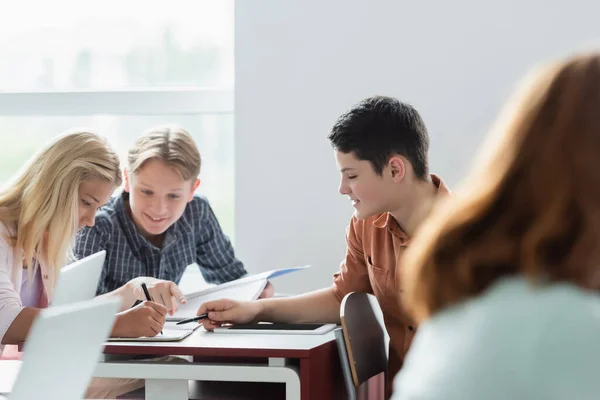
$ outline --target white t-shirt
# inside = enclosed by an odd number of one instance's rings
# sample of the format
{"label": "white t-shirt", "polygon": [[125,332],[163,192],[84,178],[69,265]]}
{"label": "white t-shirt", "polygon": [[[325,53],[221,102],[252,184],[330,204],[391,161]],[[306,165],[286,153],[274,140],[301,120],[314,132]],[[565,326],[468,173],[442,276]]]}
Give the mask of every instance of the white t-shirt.
{"label": "white t-shirt", "polygon": [[522,278],[511,277],[500,280],[481,296],[447,309],[420,325],[402,369],[395,379],[393,400],[443,400],[567,399],[571,400],[600,399],[600,296],[567,283],[558,283],[533,287]]}

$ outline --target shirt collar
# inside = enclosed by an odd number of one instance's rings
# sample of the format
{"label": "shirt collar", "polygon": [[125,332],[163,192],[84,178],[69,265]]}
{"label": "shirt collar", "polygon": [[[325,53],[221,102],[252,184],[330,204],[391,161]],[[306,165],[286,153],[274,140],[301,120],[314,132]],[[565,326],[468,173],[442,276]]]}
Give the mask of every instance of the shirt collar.
{"label": "shirt collar", "polygon": [[[407,245],[411,238],[403,231],[394,217],[388,212],[387,212],[380,215],[372,224],[377,228],[386,229],[400,239],[400,245]],[[438,195],[446,196],[451,193],[449,189],[442,179],[438,176],[432,173],[430,176],[433,183],[438,189]]]}
{"label": "shirt collar", "polygon": [[442,178],[434,174],[430,175],[432,181],[434,184],[438,189],[438,194],[443,196],[450,195],[451,193],[450,189],[448,187],[445,183]]}
{"label": "shirt collar", "polygon": [[[115,206],[115,210],[124,232],[132,248],[138,251],[142,248],[148,248],[152,249],[157,248],[144,237],[139,231],[129,213],[128,206],[129,193],[123,191],[116,200]],[[180,235],[178,227],[179,224],[175,223],[167,230],[163,244],[163,248],[167,247],[171,244],[175,242]]]}
{"label": "shirt collar", "polygon": [[403,231],[394,217],[388,212],[387,212],[380,215],[372,224],[377,228],[386,229],[400,240],[400,244],[402,245],[406,244],[409,240],[408,235]]}

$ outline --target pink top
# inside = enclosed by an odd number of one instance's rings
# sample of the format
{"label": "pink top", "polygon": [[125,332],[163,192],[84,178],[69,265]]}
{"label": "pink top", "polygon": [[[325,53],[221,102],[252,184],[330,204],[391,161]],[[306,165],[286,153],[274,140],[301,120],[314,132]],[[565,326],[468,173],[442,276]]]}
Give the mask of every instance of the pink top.
{"label": "pink top", "polygon": [[[14,320],[24,307],[29,305],[23,302],[21,290],[27,291],[23,296],[26,302],[31,302],[36,303],[39,308],[47,307],[48,301],[52,296],[54,287],[54,281],[55,277],[53,268],[47,268],[44,262],[40,260],[38,271],[35,278],[37,282],[42,282],[39,286],[34,281],[32,286],[22,283],[28,278],[26,272],[23,268],[23,258],[22,251],[16,249],[7,242],[5,237],[15,234],[15,227],[6,225],[0,222],[0,341]],[[5,347],[0,344],[0,358]]]}
{"label": "pink top", "polygon": [[41,271],[39,267],[38,267],[32,281],[29,281],[29,277],[28,270],[24,268],[23,270],[21,288],[20,294],[21,302],[23,307],[30,307],[41,308],[41,302],[44,292],[41,275]]}

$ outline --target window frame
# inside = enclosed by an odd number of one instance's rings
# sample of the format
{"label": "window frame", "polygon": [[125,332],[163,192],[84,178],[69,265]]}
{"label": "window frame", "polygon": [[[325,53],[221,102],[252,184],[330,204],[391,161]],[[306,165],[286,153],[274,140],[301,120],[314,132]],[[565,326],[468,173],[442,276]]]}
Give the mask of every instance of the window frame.
{"label": "window frame", "polygon": [[186,88],[129,88],[118,90],[90,90],[68,91],[34,92],[0,92],[0,116],[70,116],[109,115],[188,115],[211,114],[234,114],[234,98],[233,89],[213,89],[188,87]]}
{"label": "window frame", "polygon": [[[211,89],[195,87],[173,88],[126,88],[119,90],[89,90],[38,92],[0,92],[0,117],[90,117],[96,115],[121,116],[176,116],[190,115],[197,116],[208,114],[234,115],[234,89]],[[235,234],[235,225],[230,232],[226,232],[233,241]],[[234,194],[233,200],[235,205],[236,198]],[[10,134],[4,132],[5,137]]]}

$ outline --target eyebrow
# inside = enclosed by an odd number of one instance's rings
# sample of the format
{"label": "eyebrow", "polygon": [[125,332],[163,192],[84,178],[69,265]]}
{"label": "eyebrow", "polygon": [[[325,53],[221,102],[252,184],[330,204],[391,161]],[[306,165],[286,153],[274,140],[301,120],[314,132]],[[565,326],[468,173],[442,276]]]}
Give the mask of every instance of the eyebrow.
{"label": "eyebrow", "polygon": [[93,196],[87,193],[84,193],[84,195],[89,197],[95,201],[96,203],[100,203],[100,201]]}
{"label": "eyebrow", "polygon": [[341,170],[342,173],[350,171],[353,171],[354,169],[355,168],[346,167]]}
{"label": "eyebrow", "polygon": [[[142,181],[140,181],[139,184],[143,186],[144,186],[149,189],[153,189],[153,186],[145,183]],[[169,189],[169,191],[183,191],[183,188],[172,188],[174,189]]]}

